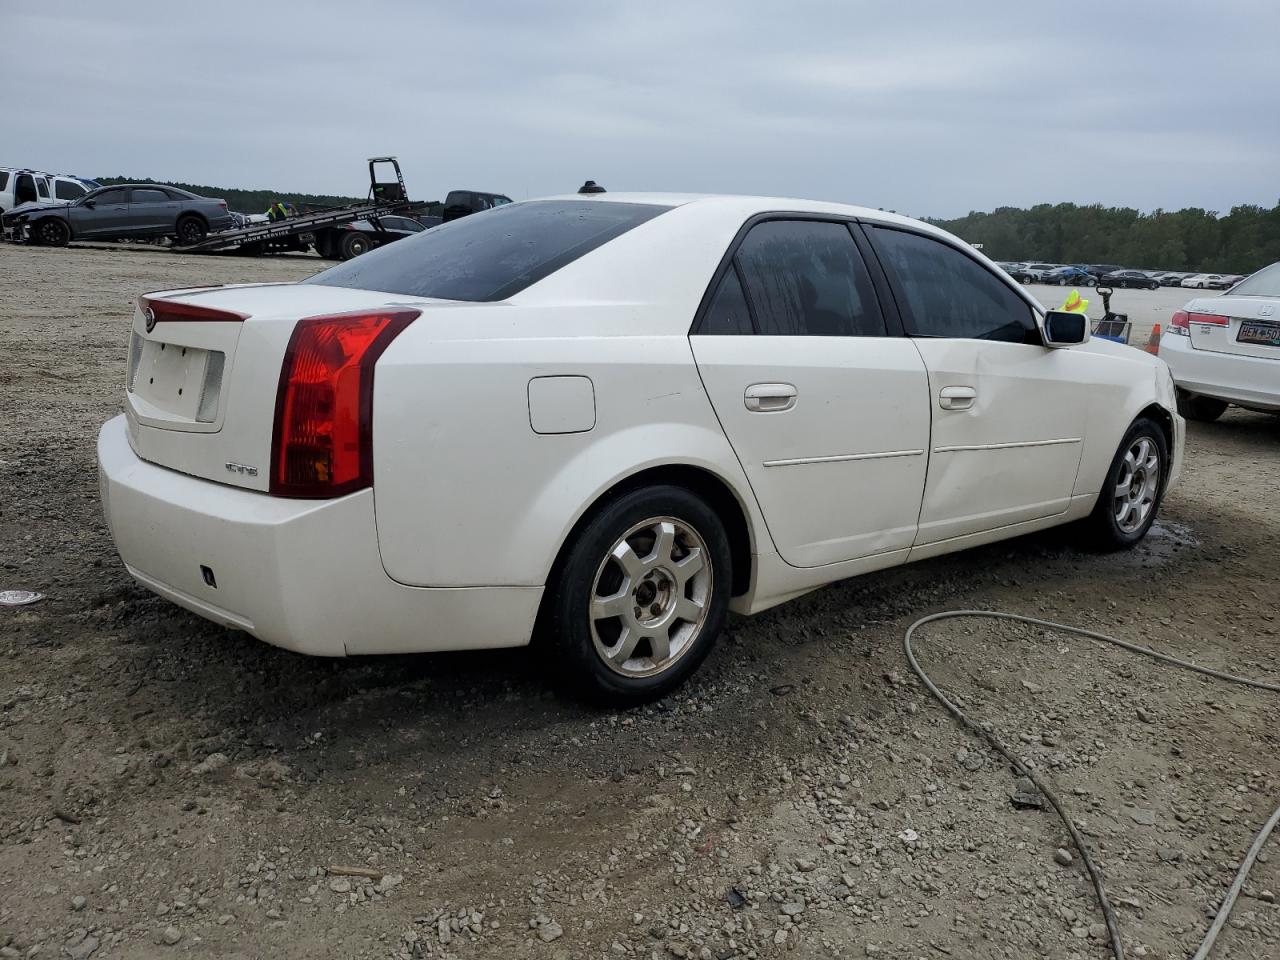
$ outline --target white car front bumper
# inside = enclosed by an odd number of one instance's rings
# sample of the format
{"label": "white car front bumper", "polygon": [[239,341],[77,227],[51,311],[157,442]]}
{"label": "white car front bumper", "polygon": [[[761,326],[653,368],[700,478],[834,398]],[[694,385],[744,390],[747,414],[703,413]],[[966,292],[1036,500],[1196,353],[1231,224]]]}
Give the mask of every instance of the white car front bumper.
{"label": "white car front bumper", "polygon": [[378,550],[372,489],[334,500],[299,500],[280,498],[195,478],[139,459],[129,444],[123,415],[105,423],[98,439],[99,480],[104,511],[118,551],[130,574],[148,589],[211,621],[248,632],[271,644],[307,654],[335,656],[521,646],[529,641],[543,588],[508,586],[433,588],[403,586],[385,574]]}
{"label": "white car front bumper", "polygon": [[1264,410],[1280,410],[1280,350],[1276,358],[1247,356],[1193,348],[1188,337],[1165,331],[1160,341],[1159,356],[1169,364],[1176,386],[1190,392]]}

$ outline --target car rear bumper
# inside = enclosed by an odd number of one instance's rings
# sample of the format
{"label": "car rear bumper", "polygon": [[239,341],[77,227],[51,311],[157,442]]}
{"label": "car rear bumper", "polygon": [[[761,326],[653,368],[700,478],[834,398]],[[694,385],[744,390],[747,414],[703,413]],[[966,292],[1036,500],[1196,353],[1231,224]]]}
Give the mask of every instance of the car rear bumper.
{"label": "car rear bumper", "polygon": [[520,646],[529,641],[542,587],[500,586],[445,588],[408,587],[392,580],[384,571],[378,550],[372,489],[329,501],[288,500],[195,478],[141,460],[131,449],[123,415],[105,423],[98,439],[99,479],[104,512],[118,551],[132,577],[150,590],[211,621],[248,632],[268,643],[307,654],[334,656]]}
{"label": "car rear bumper", "polygon": [[1276,358],[1243,356],[1193,348],[1188,337],[1166,332],[1160,340],[1159,355],[1169,366],[1176,385],[1184,390],[1246,406],[1269,410],[1280,410],[1280,350]]}

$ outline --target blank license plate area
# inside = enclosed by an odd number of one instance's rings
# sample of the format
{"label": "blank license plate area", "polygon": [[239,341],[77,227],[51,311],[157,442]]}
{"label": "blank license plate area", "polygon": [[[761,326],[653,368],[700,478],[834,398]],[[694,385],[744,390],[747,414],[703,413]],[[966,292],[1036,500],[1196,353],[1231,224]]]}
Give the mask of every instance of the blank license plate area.
{"label": "blank license plate area", "polygon": [[1280,323],[1275,323],[1246,321],[1242,323],[1236,341],[1243,343],[1280,347]]}
{"label": "blank license plate area", "polygon": [[154,408],[182,419],[195,420],[199,405],[210,351],[155,341],[144,341],[134,386],[135,394]]}

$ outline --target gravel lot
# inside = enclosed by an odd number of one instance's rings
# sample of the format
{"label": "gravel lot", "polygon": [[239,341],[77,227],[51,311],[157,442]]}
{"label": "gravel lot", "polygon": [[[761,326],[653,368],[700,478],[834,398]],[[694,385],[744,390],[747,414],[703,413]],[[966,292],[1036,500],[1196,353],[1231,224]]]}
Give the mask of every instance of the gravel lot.
{"label": "gravel lot", "polygon": [[[1191,425],[1186,471],[1151,538],[1133,553],[1100,557],[1077,551],[1066,532],[1029,537],[839,584],[732,627],[693,683],[671,700],[625,714],[594,712],[549,696],[527,651],[338,661],[307,659],[212,626],[134,586],[116,559],[98,509],[93,445],[100,422],[119,411],[129,316],[138,292],[205,283],[302,278],[321,264],[307,257],[254,260],[145,252],[0,247],[0,587],[42,590],[47,600],[0,616],[0,957],[551,957],[1107,957],[1090,885],[1051,812],[1014,807],[1009,770],[951,722],[908,673],[899,645],[906,625],[927,612],[957,607],[1002,609],[1084,625],[1251,677],[1278,675],[1275,588],[1280,549],[1280,418],[1233,411],[1215,426]],[[917,649],[936,679],[1056,782],[1103,865],[1132,956],[1185,958],[1199,941],[1251,838],[1280,799],[1280,734],[1275,697],[1171,670],[1121,652],[1019,626],[960,620],[932,628]],[[1280,957],[1280,855],[1274,844],[1255,869],[1215,957]],[[1113,307],[1164,321],[1186,291],[1117,292]],[[1061,290],[1034,289],[1055,305]]]}

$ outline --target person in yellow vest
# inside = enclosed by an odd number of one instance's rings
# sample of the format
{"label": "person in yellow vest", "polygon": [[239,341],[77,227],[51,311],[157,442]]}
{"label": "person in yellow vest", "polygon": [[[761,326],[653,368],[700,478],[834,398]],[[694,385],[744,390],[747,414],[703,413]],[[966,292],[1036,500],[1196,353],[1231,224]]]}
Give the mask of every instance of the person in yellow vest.
{"label": "person in yellow vest", "polygon": [[287,205],[283,202],[277,201],[270,206],[266,212],[269,221],[273,222],[287,219],[289,212]]}

